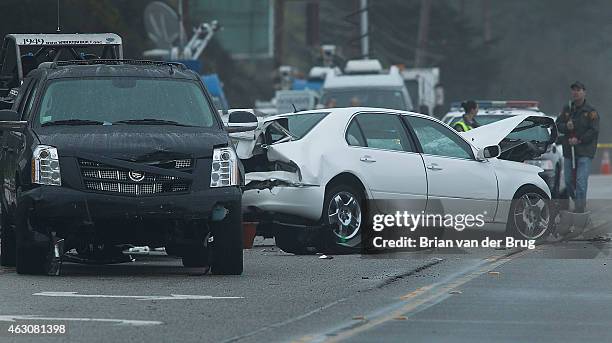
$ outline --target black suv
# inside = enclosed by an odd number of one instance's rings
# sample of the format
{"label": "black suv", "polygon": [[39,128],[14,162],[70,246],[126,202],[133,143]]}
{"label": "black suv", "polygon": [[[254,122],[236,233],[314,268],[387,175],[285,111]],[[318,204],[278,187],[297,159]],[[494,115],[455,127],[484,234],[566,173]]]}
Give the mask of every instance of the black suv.
{"label": "black suv", "polygon": [[213,274],[241,274],[243,269],[240,174],[241,166],[210,96],[197,74],[176,63],[117,60],[82,61],[43,63],[25,78],[12,110],[0,110],[1,234],[1,265],[16,265],[17,273],[58,275],[62,260],[102,263],[121,262],[124,250],[131,245],[165,247],[167,254],[182,257],[183,265],[189,267],[210,266]]}

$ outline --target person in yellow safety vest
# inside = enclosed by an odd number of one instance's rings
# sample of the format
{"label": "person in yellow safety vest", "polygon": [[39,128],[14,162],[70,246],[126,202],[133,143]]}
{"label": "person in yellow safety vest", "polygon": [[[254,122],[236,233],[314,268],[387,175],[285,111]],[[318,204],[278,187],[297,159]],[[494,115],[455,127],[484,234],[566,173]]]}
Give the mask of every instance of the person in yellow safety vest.
{"label": "person in yellow safety vest", "polygon": [[478,104],[473,100],[468,100],[461,104],[465,112],[463,115],[462,120],[456,122],[453,126],[454,129],[461,132],[466,132],[472,129],[481,126],[475,119],[476,114],[477,115],[479,108]]}

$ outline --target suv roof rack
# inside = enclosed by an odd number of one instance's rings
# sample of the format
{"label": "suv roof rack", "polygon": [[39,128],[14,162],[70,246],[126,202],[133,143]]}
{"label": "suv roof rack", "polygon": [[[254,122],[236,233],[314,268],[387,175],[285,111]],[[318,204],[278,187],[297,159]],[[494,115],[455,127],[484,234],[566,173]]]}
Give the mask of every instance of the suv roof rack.
{"label": "suv roof rack", "polygon": [[45,66],[51,69],[54,69],[59,66],[78,65],[94,65],[98,64],[115,65],[120,65],[124,64],[133,65],[148,65],[163,66],[176,67],[182,70],[186,70],[187,68],[184,64],[176,62],[157,61],[145,60],[121,59],[88,59],[84,60],[79,60],[59,61],[53,62]]}

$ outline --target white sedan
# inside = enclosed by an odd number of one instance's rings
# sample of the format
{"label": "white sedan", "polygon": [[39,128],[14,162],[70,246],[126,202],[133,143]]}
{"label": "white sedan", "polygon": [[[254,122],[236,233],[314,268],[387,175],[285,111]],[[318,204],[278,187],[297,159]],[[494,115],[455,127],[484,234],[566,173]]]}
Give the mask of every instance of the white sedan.
{"label": "white sedan", "polygon": [[[501,154],[508,154],[499,147],[504,138],[513,131],[547,127],[550,134],[546,142],[530,142],[544,150],[557,138],[553,120],[543,117],[517,116],[465,133],[460,134],[439,120],[416,113],[374,108],[333,108],[258,118],[257,130],[231,134],[238,156],[244,164],[246,184],[242,200],[245,220],[261,221],[260,228],[271,230],[280,248],[292,253],[309,253],[320,247],[322,237],[326,246],[359,247],[364,228],[376,213],[385,213],[390,202],[395,210],[398,205],[415,213],[450,213],[479,214],[483,216],[487,230],[501,230],[525,239],[537,239],[547,232],[551,217],[548,202],[550,190],[539,174],[542,168],[497,158]],[[236,115],[238,125],[249,116],[239,111]],[[510,149],[521,146],[513,143]],[[228,125],[232,126],[232,112]]]}

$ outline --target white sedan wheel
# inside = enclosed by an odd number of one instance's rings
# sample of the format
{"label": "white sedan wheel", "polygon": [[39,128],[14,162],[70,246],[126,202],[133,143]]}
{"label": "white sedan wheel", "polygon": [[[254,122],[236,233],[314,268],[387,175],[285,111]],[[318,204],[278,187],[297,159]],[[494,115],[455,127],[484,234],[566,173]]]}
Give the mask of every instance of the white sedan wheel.
{"label": "white sedan wheel", "polygon": [[548,200],[541,195],[535,192],[527,192],[519,198],[514,200],[516,204],[512,213],[514,228],[517,233],[524,238],[529,239],[537,239],[541,237],[546,233],[549,226],[551,214]]}
{"label": "white sedan wheel", "polygon": [[351,241],[360,237],[362,222],[362,211],[360,198],[349,191],[334,192],[327,204],[327,221],[330,226],[333,233],[340,244],[347,243],[351,246],[355,246],[357,242],[348,243]]}

